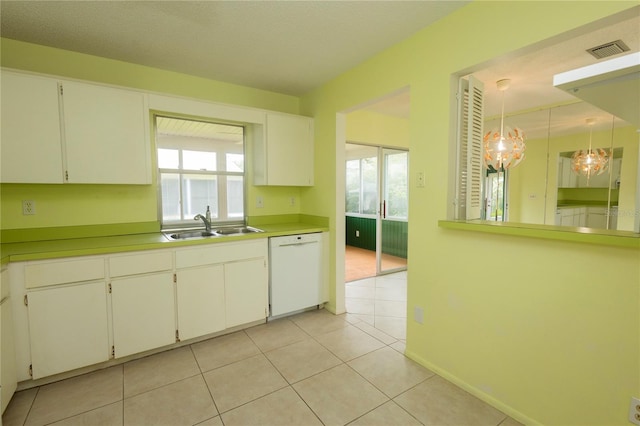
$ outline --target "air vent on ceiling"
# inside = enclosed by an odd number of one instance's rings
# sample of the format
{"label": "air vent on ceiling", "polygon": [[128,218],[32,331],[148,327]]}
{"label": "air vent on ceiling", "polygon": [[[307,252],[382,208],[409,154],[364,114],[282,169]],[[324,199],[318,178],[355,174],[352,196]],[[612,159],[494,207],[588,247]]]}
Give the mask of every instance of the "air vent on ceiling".
{"label": "air vent on ceiling", "polygon": [[585,50],[592,55],[597,59],[600,59],[612,56],[630,50],[628,46],[621,40],[617,40]]}

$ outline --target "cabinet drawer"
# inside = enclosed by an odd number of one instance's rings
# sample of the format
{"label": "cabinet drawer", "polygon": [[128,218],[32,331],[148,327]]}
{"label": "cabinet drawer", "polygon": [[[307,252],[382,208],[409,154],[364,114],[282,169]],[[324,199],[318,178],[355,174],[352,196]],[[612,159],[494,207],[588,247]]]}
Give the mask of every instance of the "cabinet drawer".
{"label": "cabinet drawer", "polygon": [[110,257],[109,262],[110,276],[114,277],[164,271],[172,270],[172,256],[171,252],[165,251],[157,252],[134,254],[120,256]]}
{"label": "cabinet drawer", "polygon": [[26,288],[34,288],[66,283],[71,283],[104,279],[105,275],[104,258],[89,258],[73,260],[37,263],[25,265],[25,284]]}
{"label": "cabinet drawer", "polygon": [[266,257],[268,253],[267,239],[260,239],[260,240],[236,242],[237,243],[226,243],[212,244],[206,247],[182,249],[176,251],[176,269],[182,268],[228,262],[259,257]]}

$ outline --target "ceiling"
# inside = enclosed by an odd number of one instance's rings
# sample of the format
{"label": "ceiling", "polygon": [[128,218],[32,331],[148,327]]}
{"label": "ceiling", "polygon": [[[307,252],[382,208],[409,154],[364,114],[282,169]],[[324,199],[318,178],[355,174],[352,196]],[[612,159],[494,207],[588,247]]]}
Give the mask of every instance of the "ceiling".
{"label": "ceiling", "polygon": [[[464,1],[102,1],[0,1],[0,32],[3,37],[95,55],[291,95],[299,96],[317,87],[468,3]],[[496,88],[496,81],[509,78],[512,86],[504,93],[507,116],[524,111],[541,110],[550,105],[575,102],[577,98],[553,86],[553,75],[599,62],[586,49],[621,38],[634,53],[640,51],[640,6],[627,13],[537,46],[530,47],[466,70],[485,84],[485,117],[499,117],[502,97]],[[596,117],[599,123],[610,121],[610,115],[583,103],[578,106],[554,109],[555,118],[565,133],[582,127],[586,115]],[[367,104],[363,109],[408,119],[410,108],[410,90],[406,89]],[[547,129],[548,111],[538,111],[517,116],[517,125],[526,131],[528,138],[543,136]]]}
{"label": "ceiling", "polygon": [[[517,125],[525,130],[529,138],[546,137],[549,114],[547,110],[531,112],[537,109],[574,102],[580,100],[564,90],[554,87],[553,82],[554,75],[640,51],[640,10],[636,7],[628,12],[593,28],[584,28],[564,37],[546,46],[534,49],[526,53],[512,53],[506,58],[497,60],[487,66],[478,66],[471,74],[484,83],[485,103],[485,117],[500,116],[502,94],[497,90],[496,81],[507,78],[511,80],[510,88],[504,92],[505,113],[529,112],[517,115]],[[555,108],[551,111],[553,120],[557,123],[556,134],[566,134],[577,130],[585,131],[585,118],[593,118],[597,120],[593,129],[611,127],[611,114],[584,103],[569,107]],[[616,40],[621,40],[629,47],[629,51],[598,60],[585,50]],[[636,94],[637,102],[640,102],[640,94]]]}
{"label": "ceiling", "polygon": [[468,3],[468,1],[151,1],[12,1],[1,0],[0,5],[0,25],[2,37],[110,58],[275,92],[299,96],[317,87]]}
{"label": "ceiling", "polygon": [[[640,8],[636,7],[627,13],[588,28],[584,28],[546,43],[542,46],[523,49],[524,52],[513,52],[502,58],[496,58],[488,64],[480,64],[462,75],[472,75],[484,84],[484,104],[485,116],[489,119],[486,128],[498,124],[502,105],[502,93],[497,89],[496,82],[503,79],[511,79],[510,87],[504,94],[506,124],[516,125],[524,130],[529,139],[546,137],[549,130],[549,106],[570,104],[580,100],[563,90],[553,86],[553,76],[557,74],[640,51]],[[597,119],[594,129],[611,127],[612,115],[585,103],[554,108],[551,113],[554,124],[553,133],[559,135],[580,131],[584,133],[586,117]],[[395,96],[389,97],[366,107],[366,109],[389,115],[409,117],[409,93],[405,91]],[[598,60],[585,50],[616,40],[623,40],[630,51]],[[640,93],[630,93],[630,98],[640,103]]]}

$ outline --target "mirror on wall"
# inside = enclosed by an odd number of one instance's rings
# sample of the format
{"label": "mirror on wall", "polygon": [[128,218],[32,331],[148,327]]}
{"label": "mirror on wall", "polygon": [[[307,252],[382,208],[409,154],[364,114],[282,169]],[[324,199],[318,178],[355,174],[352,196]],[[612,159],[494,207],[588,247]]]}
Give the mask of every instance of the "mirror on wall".
{"label": "mirror on wall", "polygon": [[[600,229],[636,231],[636,216],[640,208],[638,197],[638,135],[634,126],[584,102],[573,102],[568,104],[545,108],[520,114],[505,115],[505,124],[522,128],[526,136],[525,160],[516,167],[497,175],[486,172],[485,191],[485,220],[500,220],[523,223],[586,227]],[[593,148],[601,148],[610,156],[607,169],[601,174],[588,177],[576,174],[571,168],[571,158],[577,150],[588,150],[590,141]],[[499,124],[500,117],[485,121],[485,128],[492,128]],[[587,118],[595,122],[591,125],[586,124]]]}

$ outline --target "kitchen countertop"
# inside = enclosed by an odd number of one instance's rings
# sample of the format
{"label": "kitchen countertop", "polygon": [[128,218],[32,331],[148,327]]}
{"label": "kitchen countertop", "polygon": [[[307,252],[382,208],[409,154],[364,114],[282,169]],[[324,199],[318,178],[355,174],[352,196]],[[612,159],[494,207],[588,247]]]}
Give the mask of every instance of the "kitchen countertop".
{"label": "kitchen countertop", "polygon": [[329,227],[315,223],[301,222],[287,222],[283,223],[266,223],[253,226],[264,231],[257,233],[177,240],[171,240],[161,232],[153,232],[136,234],[63,239],[40,241],[19,242],[0,244],[0,257],[3,263],[19,261],[48,259],[78,256],[117,253],[142,250],[158,249],[221,243],[295,234],[329,231]]}

